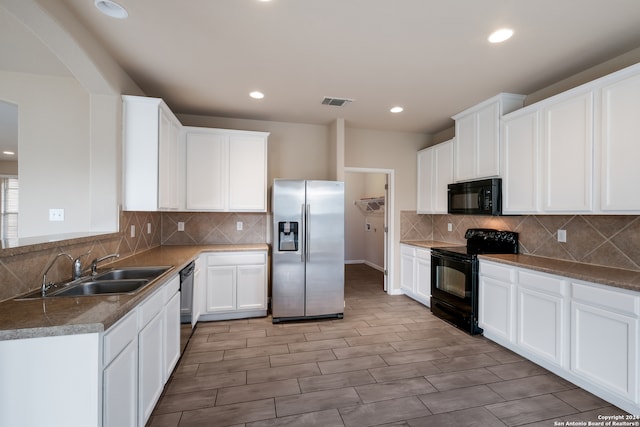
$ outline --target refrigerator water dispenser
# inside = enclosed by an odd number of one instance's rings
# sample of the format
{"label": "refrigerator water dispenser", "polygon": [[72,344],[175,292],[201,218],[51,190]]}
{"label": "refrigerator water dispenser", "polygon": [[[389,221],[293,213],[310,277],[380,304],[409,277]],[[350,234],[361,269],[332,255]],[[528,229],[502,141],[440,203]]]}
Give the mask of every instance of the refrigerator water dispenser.
{"label": "refrigerator water dispenser", "polygon": [[279,222],[279,238],[278,251],[298,251],[298,222]]}

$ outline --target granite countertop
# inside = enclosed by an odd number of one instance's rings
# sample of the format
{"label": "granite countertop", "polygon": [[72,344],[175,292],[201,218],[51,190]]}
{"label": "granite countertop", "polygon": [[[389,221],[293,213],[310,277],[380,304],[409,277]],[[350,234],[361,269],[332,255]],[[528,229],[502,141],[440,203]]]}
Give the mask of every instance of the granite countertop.
{"label": "granite countertop", "polygon": [[[483,259],[552,274],[594,283],[640,292],[640,271],[621,269],[576,262],[523,254],[492,254],[490,255],[479,255],[479,259]],[[444,247],[463,246],[463,244],[458,244],[428,240],[424,241],[406,240],[401,243],[423,248]]]}
{"label": "granite countertop", "polygon": [[449,247],[464,246],[464,244],[458,243],[445,242],[432,240],[401,240],[400,244],[405,244],[409,245],[428,249],[438,247]]}
{"label": "granite countertop", "polygon": [[640,292],[640,271],[629,270],[555,259],[522,254],[494,254],[490,255],[480,255],[479,259],[487,260],[561,276],[567,277],[575,279]]}
{"label": "granite countertop", "polygon": [[177,273],[202,252],[223,252],[261,250],[269,250],[268,244],[245,244],[239,245],[164,246],[160,246],[123,259],[108,266],[109,268],[135,266],[172,266],[173,268],[158,278],[153,283],[134,295],[121,294],[117,295],[85,296],[80,297],[38,298],[26,300],[9,300],[0,302],[0,340],[7,340],[62,335],[103,332],[134,308],[170,277]]}

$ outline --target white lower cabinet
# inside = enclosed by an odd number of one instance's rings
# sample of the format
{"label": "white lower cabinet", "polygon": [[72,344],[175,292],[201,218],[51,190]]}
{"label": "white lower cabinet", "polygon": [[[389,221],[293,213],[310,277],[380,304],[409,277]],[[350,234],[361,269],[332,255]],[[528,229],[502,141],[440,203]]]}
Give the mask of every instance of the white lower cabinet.
{"label": "white lower cabinet", "polygon": [[139,347],[139,414],[139,425],[144,425],[146,421],[150,416],[156,403],[160,396],[164,383],[163,344],[163,319],[161,313],[157,313],[155,317],[141,330],[138,337]]}
{"label": "white lower cabinet", "polygon": [[137,426],[137,411],[138,371],[138,342],[136,336],[124,349],[103,371],[103,427]]}
{"label": "white lower cabinet", "polygon": [[479,322],[486,337],[508,348],[634,415],[640,413],[638,342],[638,321],[640,314],[640,293],[618,288],[587,282],[573,280],[563,277],[482,260],[480,264],[479,307]]}
{"label": "white lower cabinet", "polygon": [[490,263],[481,263],[481,274],[479,280],[479,325],[484,331],[484,335],[501,344],[505,344],[515,340],[515,298],[514,269]]}
{"label": "white lower cabinet", "polygon": [[634,293],[607,289],[582,283],[572,283],[573,299],[571,303],[571,372],[580,377],[608,391],[632,402],[639,403],[638,388],[638,351],[637,347],[638,321],[638,296]]}
{"label": "white lower cabinet", "polygon": [[104,352],[103,389],[103,425],[120,427],[129,426],[145,426],[179,357],[180,309],[179,276],[176,275],[144,301],[124,318],[119,321],[104,334],[103,341]]}
{"label": "white lower cabinet", "polygon": [[429,249],[420,248],[405,244],[401,244],[401,258],[400,262],[401,276],[401,290],[408,296],[429,307],[430,307],[431,288],[431,253]]}
{"label": "white lower cabinet", "polygon": [[523,271],[518,272],[517,308],[517,341],[518,345],[541,358],[553,364],[563,367],[567,367],[568,341],[568,286],[567,282],[556,277]]}
{"label": "white lower cabinet", "polygon": [[200,320],[214,320],[266,316],[267,312],[267,251],[249,251],[247,252],[224,252],[203,254],[206,261],[205,294],[204,298],[205,304],[204,311],[200,316]]}

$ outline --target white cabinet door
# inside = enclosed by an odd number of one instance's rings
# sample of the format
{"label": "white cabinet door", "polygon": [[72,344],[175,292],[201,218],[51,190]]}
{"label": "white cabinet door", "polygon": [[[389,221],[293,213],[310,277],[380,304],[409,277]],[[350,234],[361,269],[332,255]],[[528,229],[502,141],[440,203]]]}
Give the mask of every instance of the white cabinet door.
{"label": "white cabinet door", "polygon": [[434,151],[432,147],[428,147],[428,148],[418,151],[417,156],[417,213],[422,214],[434,212],[433,199],[433,187]]}
{"label": "white cabinet door", "polygon": [[186,136],[186,161],[187,165],[186,186],[186,208],[196,210],[224,210],[226,206],[227,171],[228,161],[226,137],[220,134],[208,133],[188,132]]}
{"label": "white cabinet door", "polygon": [[627,213],[633,211],[640,212],[640,193],[637,189],[637,185],[640,181],[640,168],[637,163],[640,158],[640,127],[638,121],[638,111],[640,111],[640,75],[637,70],[632,73],[625,73],[623,78],[602,88],[600,94],[602,128],[599,136],[600,148],[599,152],[601,169],[601,210],[607,212],[616,212]]}
{"label": "white cabinet door", "polygon": [[159,157],[158,161],[159,165],[158,186],[158,207],[163,210],[178,209],[178,143],[179,123],[176,123],[170,112],[161,106],[159,110],[160,131],[159,134]]}
{"label": "white cabinet door", "polygon": [[407,245],[400,245],[401,250],[400,263],[400,273],[401,289],[406,293],[412,296],[415,292],[414,288],[415,280],[415,249]]}
{"label": "white cabinet door", "polygon": [[163,390],[165,373],[163,356],[164,350],[164,337],[163,318],[162,313],[158,313],[140,332],[138,336],[139,352],[139,385],[138,398],[139,406],[138,410],[139,424],[141,426],[145,425],[151,414]]}
{"label": "white cabinet door", "polygon": [[266,287],[263,285],[266,281],[266,265],[241,265],[237,267],[237,310],[251,310],[266,309]]}
{"label": "white cabinet door", "polygon": [[192,315],[191,324],[193,329],[198,321],[202,312],[205,310],[204,305],[206,298],[205,279],[205,275],[203,272],[203,265],[207,260],[203,261],[203,256],[201,256],[195,261],[194,280],[192,310]]}
{"label": "white cabinet door", "polygon": [[267,150],[266,138],[262,136],[239,134],[234,134],[229,136],[229,211],[266,211]]}
{"label": "white cabinet door", "polygon": [[103,427],[134,427],[137,425],[138,415],[137,394],[138,390],[138,342],[135,338],[122,351],[103,371]]}
{"label": "white cabinet door", "polygon": [[124,209],[134,211],[154,211],[178,208],[178,186],[177,182],[178,160],[177,151],[179,130],[182,125],[160,98],[154,98],[124,95],[123,100],[123,124],[124,196]]}
{"label": "white cabinet door", "polygon": [[572,283],[573,299],[571,303],[571,372],[620,397],[637,404],[639,400],[638,389],[638,301],[637,294],[620,290],[579,283]]}
{"label": "white cabinet door", "polygon": [[455,120],[455,131],[454,154],[455,158],[454,165],[454,175],[455,181],[463,181],[473,179],[477,177],[476,161],[477,151],[477,125],[476,114],[472,114]]}
{"label": "white cabinet door", "polygon": [[430,250],[424,249],[416,249],[415,268],[416,269],[415,278],[416,282],[415,287],[415,298],[430,308],[431,286],[431,267]]}
{"label": "white cabinet door", "polygon": [[433,214],[440,213],[447,213],[447,185],[453,182],[453,139],[422,150],[418,152],[417,161],[418,159],[417,206],[417,213],[423,213]]}
{"label": "white cabinet door", "polygon": [[543,109],[543,148],[544,192],[545,196],[543,209],[547,212],[587,212],[592,210],[593,178],[593,95],[591,89],[585,93],[572,93]]}
{"label": "white cabinet door", "polygon": [[502,209],[504,214],[529,213],[536,213],[540,211],[540,190],[539,179],[540,175],[539,112],[535,109],[525,114],[519,114],[503,117],[503,129],[501,145],[503,198],[502,203]]}
{"label": "white cabinet door", "polygon": [[235,266],[207,266],[206,312],[213,313],[221,311],[230,311],[236,309],[236,274],[237,270]]}
{"label": "white cabinet door", "polygon": [[515,309],[513,300],[515,292],[515,285],[489,277],[482,276],[479,281],[479,317],[478,322],[480,327],[483,328],[486,336],[495,341],[500,343],[511,342],[514,334],[513,329],[515,326]]}
{"label": "white cabinet door", "polygon": [[481,177],[500,176],[500,164],[499,159],[500,151],[500,136],[499,132],[500,106],[500,102],[494,102],[477,112],[476,117],[477,123],[476,125],[477,129],[476,176]]}
{"label": "white cabinet door", "polygon": [[163,312],[165,333],[164,350],[165,376],[164,378],[165,382],[168,380],[180,357],[180,292],[174,294],[165,307]]}
{"label": "white cabinet door", "polygon": [[501,116],[522,107],[524,102],[524,96],[520,95],[502,93],[454,116],[455,124],[454,155],[454,181],[463,181],[480,178],[500,176],[500,122]]}
{"label": "white cabinet door", "polygon": [[567,338],[569,325],[568,312],[567,284],[559,278],[521,270],[519,274],[517,311],[518,315],[517,323],[518,327],[517,338],[518,345],[527,351],[559,367],[567,367],[569,344]]}

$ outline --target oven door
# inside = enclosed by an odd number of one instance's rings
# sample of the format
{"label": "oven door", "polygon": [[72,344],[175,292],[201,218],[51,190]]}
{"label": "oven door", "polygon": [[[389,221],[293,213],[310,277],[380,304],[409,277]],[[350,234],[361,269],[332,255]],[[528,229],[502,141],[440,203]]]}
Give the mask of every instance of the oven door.
{"label": "oven door", "polygon": [[431,275],[432,297],[449,304],[460,310],[468,311],[470,313],[474,312],[473,307],[474,275],[475,277],[474,258],[453,253],[448,253],[435,250],[432,250],[431,265]]}

